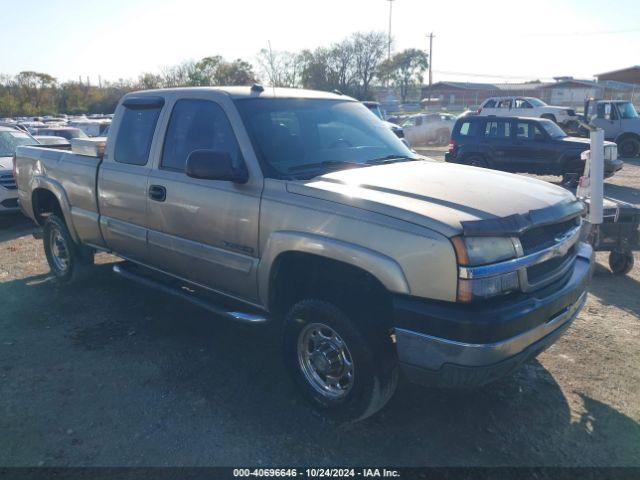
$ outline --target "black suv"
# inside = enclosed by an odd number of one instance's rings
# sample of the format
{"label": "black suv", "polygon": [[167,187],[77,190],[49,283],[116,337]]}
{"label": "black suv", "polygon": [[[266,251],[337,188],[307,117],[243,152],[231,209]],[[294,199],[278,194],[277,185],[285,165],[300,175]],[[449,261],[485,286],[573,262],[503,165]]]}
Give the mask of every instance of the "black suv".
{"label": "black suv", "polygon": [[[564,184],[571,186],[575,184],[584,170],[584,162],[581,158],[581,153],[590,148],[589,139],[570,137],[556,124],[550,120],[533,118],[485,116],[467,116],[459,118],[454,126],[449,151],[444,157],[447,162],[461,163],[504,171],[522,173],[531,173],[541,175],[562,175]],[[617,158],[617,148],[614,142],[605,142],[605,176],[609,177],[622,168],[623,162]]]}

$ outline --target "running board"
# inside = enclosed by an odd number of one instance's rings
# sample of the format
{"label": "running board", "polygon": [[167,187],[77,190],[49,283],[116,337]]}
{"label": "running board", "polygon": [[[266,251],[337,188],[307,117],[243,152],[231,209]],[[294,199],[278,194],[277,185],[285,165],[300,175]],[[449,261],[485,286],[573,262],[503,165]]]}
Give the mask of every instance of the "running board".
{"label": "running board", "polygon": [[117,264],[113,266],[113,272],[126,279],[134,281],[143,285],[166,293],[175,296],[223,317],[237,321],[254,324],[267,322],[266,317],[257,313],[244,311],[230,310],[207,299],[198,297],[196,292],[185,285],[177,286],[168,285],[162,282],[128,270],[123,264]]}

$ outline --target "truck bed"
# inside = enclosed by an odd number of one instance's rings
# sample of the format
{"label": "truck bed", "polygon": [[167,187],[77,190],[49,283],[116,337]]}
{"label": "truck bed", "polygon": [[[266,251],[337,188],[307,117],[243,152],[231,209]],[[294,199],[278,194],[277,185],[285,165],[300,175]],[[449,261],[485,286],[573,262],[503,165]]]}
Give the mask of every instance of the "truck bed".
{"label": "truck bed", "polygon": [[72,234],[80,241],[97,245],[104,245],[99,227],[99,211],[97,201],[97,176],[102,157],[89,156],[50,148],[36,147],[18,147],[16,157],[17,172],[16,174],[21,208],[25,214],[37,222],[38,218],[34,210],[38,201],[38,189],[46,188],[54,193],[63,207],[63,212],[71,218],[65,218]]}

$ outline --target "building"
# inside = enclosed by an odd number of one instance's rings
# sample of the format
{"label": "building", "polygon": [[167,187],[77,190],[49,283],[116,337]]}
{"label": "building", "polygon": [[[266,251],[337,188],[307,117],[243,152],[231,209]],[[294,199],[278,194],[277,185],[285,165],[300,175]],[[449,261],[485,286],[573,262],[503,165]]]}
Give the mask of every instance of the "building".
{"label": "building", "polygon": [[[536,97],[551,105],[557,105],[578,108],[582,107],[586,99],[591,98],[616,99],[630,100],[636,102],[640,101],[640,84],[636,84],[613,80],[584,80],[571,77],[556,77],[554,82],[545,82],[535,81],[524,83],[498,83],[494,84],[467,82],[452,82],[444,81],[433,84],[431,90],[431,103],[426,101],[429,94],[429,87],[422,87],[423,106],[431,105],[435,107],[453,110],[475,109],[485,100],[490,97],[501,96],[517,96]],[[434,106],[433,100],[437,101]]]}
{"label": "building", "polygon": [[623,82],[623,83],[640,85],[640,65],[637,65],[618,70],[597,74],[595,76],[598,82],[609,81]]}

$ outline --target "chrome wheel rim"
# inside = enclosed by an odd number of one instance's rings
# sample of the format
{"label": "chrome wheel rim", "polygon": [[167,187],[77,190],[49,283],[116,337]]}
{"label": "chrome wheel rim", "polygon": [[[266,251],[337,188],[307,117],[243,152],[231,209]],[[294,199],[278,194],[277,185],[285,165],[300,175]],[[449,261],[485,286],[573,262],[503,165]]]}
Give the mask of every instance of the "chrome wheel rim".
{"label": "chrome wheel rim", "polygon": [[56,228],[54,228],[51,233],[50,240],[50,248],[53,264],[60,271],[66,271],[69,267],[69,251],[67,247],[67,244],[61,232]]}
{"label": "chrome wheel rim", "polygon": [[299,366],[309,384],[319,393],[327,398],[336,399],[346,396],[352,388],[354,379],[354,365],[352,357],[344,340],[330,327],[321,323],[313,323],[304,327],[299,335],[297,348]]}

